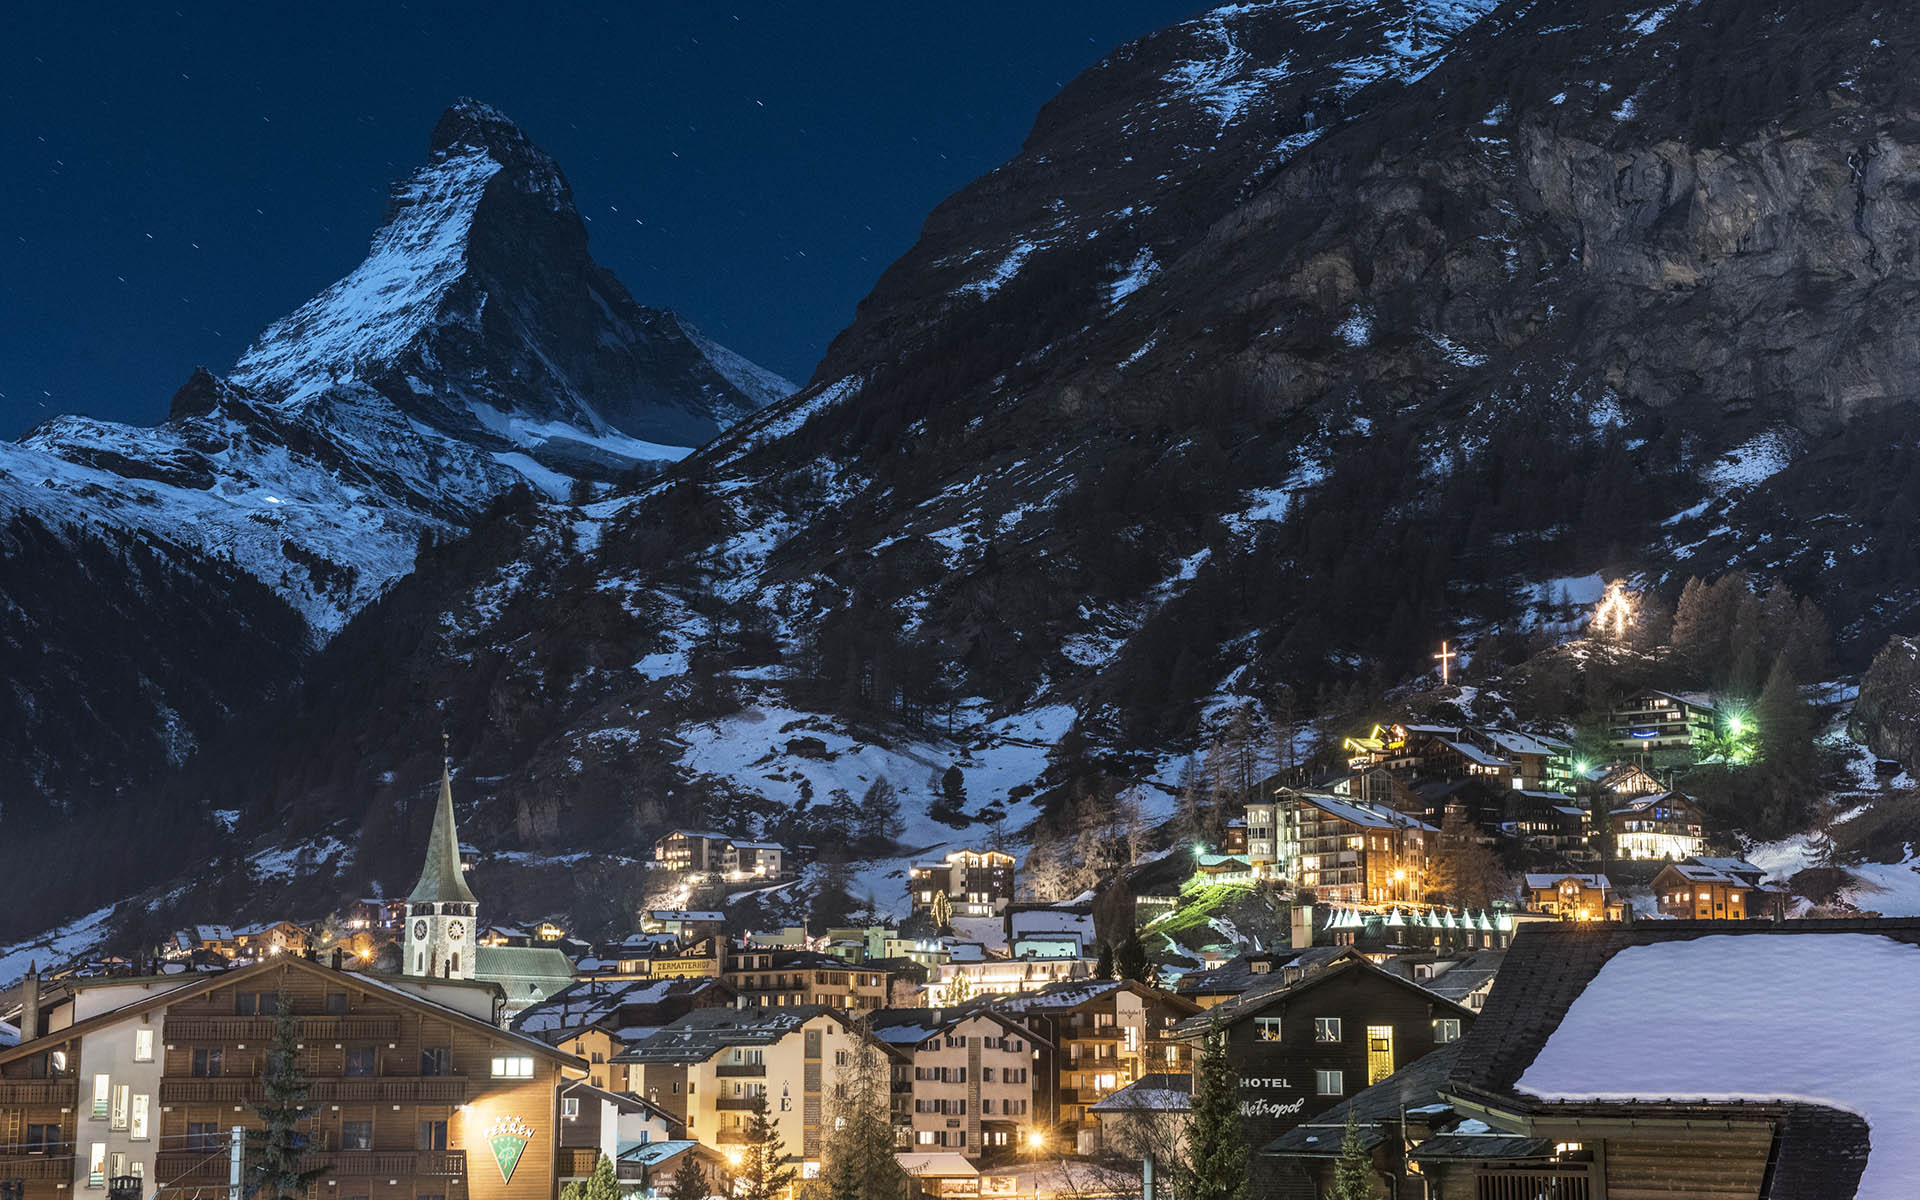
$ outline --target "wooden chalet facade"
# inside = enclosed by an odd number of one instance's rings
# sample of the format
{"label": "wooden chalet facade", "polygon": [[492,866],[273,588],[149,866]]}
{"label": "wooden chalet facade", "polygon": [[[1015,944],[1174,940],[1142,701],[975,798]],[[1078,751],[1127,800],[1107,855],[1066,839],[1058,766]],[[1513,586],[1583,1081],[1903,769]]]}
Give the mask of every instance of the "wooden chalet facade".
{"label": "wooden chalet facade", "polygon": [[500,998],[494,985],[365,975],[334,970],[302,958],[284,955],[226,972],[112,980],[77,990],[69,1008],[51,1016],[47,1033],[0,1052],[0,1177],[26,1180],[26,1200],[53,1200],[103,1187],[108,1176],[138,1175],[150,1189],[225,1185],[230,1127],[259,1127],[248,1104],[262,1096],[259,1073],[274,1032],[277,998],[284,993],[299,1021],[302,1069],[312,1082],[309,1165],[326,1167],[325,1195],[343,1200],[551,1200],[556,1195],[557,1091],[563,1080],[586,1073],[577,1059],[492,1024]]}
{"label": "wooden chalet facade", "polygon": [[1739,859],[1693,857],[1663,867],[1650,884],[1661,913],[1674,918],[1702,920],[1740,920],[1773,915],[1776,893],[1762,886],[1765,870]]}
{"label": "wooden chalet facade", "polygon": [[1523,879],[1523,899],[1529,911],[1557,916],[1561,919],[1571,921],[1620,920],[1626,905],[1616,894],[1608,877],[1600,873],[1544,872],[1526,874]]}
{"label": "wooden chalet facade", "polygon": [[1248,1144],[1256,1148],[1458,1038],[1473,1024],[1477,1013],[1355,955],[1346,955],[1309,969],[1281,968],[1277,978],[1182,1022],[1173,1032],[1195,1043],[1216,1029],[1225,1033],[1229,1058],[1240,1074],[1240,1107]]}

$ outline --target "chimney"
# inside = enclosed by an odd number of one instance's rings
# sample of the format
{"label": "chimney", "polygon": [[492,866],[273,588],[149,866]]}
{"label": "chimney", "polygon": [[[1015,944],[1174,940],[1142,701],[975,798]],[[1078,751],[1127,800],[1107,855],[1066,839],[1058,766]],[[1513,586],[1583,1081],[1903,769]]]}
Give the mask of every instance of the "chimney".
{"label": "chimney", "polygon": [[1295,950],[1304,950],[1312,947],[1314,941],[1313,932],[1313,906],[1309,904],[1294,906],[1291,911],[1291,947]]}
{"label": "chimney", "polygon": [[22,1010],[19,1025],[20,1041],[24,1043],[36,1039],[40,1033],[40,978],[37,968],[37,962],[30,962],[29,968],[22,980],[21,987]]}

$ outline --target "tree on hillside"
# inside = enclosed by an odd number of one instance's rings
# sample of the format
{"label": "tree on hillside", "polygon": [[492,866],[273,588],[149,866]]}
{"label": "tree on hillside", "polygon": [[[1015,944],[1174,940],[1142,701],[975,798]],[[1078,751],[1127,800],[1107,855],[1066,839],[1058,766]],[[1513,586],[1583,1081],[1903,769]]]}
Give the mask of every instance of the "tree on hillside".
{"label": "tree on hillside", "polygon": [[900,836],[903,830],[901,811],[897,790],[887,778],[879,777],[862,794],[858,808],[858,835],[864,842],[892,842]]}
{"label": "tree on hillside", "polygon": [[850,868],[844,857],[836,854],[823,860],[819,885],[810,904],[808,920],[811,928],[821,930],[846,924],[856,906],[849,892]]}
{"label": "tree on hillside", "polygon": [[1144,944],[1136,927],[1130,929],[1115,955],[1114,966],[1120,978],[1149,983],[1151,968]]}
{"label": "tree on hillside", "polygon": [[929,815],[935,819],[954,828],[962,828],[971,821],[966,812],[966,796],[963,773],[957,764],[953,764],[942,774],[934,777],[930,786],[934,798],[929,808]]}
{"label": "tree on hillside", "polygon": [[746,1141],[740,1148],[741,1159],[732,1171],[736,1182],[735,1200],[778,1200],[794,1182],[797,1173],[786,1164],[787,1150],[770,1117],[765,1094],[756,1096],[745,1130]]}
{"label": "tree on hillside", "polygon": [[1216,1026],[1206,1034],[1199,1062],[1195,1065],[1185,1161],[1176,1165],[1175,1191],[1181,1200],[1239,1200],[1245,1191],[1249,1158],[1239,1111],[1238,1072],[1228,1058],[1225,1031]]}
{"label": "tree on hillside", "polygon": [[1103,940],[1099,943],[1098,954],[1094,975],[1097,980],[1113,980],[1115,971],[1115,957],[1113,948],[1110,942]]}
{"label": "tree on hillside", "polygon": [[1784,654],[1773,665],[1754,711],[1758,754],[1756,799],[1759,807],[1751,816],[1748,831],[1758,837],[1781,837],[1804,824],[1811,796],[1818,790],[1819,772],[1814,716],[1804,700]]}
{"label": "tree on hillside", "polygon": [[1459,807],[1450,807],[1443,819],[1429,882],[1430,890],[1438,894],[1442,903],[1464,908],[1485,908],[1506,892],[1498,861],[1492,851],[1481,842],[1477,828]]}
{"label": "tree on hillside", "polygon": [[262,1098],[250,1105],[262,1128],[247,1133],[247,1173],[257,1200],[304,1200],[313,1182],[326,1173],[327,1167],[306,1167],[308,1135],[296,1127],[312,1113],[305,1103],[312,1090],[299,1062],[300,1044],[297,1020],[284,984],[276,997],[274,1032],[263,1061],[261,1076]]}

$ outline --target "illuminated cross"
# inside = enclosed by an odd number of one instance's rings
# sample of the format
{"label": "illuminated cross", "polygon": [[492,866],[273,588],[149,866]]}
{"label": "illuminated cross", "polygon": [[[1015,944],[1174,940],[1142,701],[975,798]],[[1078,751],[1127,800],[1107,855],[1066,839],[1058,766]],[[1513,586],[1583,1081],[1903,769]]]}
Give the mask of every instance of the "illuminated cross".
{"label": "illuminated cross", "polygon": [[1441,651],[1433,656],[1441,663],[1443,687],[1450,683],[1450,665],[1452,660],[1458,657],[1458,653],[1450,650],[1447,642],[1443,641]]}

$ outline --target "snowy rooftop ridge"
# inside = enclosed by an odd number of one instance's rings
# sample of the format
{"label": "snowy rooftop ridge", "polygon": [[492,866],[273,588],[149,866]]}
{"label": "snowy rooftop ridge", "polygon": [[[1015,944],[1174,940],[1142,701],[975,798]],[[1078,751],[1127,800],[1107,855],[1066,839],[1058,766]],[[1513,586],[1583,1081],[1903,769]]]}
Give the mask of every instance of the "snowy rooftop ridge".
{"label": "snowy rooftop ridge", "polygon": [[[1860,1200],[1890,1200],[1911,1195],[1911,1181],[1920,1178],[1920,1077],[1911,1068],[1920,1039],[1908,1022],[1887,1023],[1887,1014],[1912,1013],[1920,988],[1920,947],[1866,933],[1748,933],[1630,946],[1611,957],[1587,985],[1516,1084],[1516,1090],[1550,1101],[1703,1102],[1769,1101],[1810,1103],[1856,1113],[1870,1126],[1872,1151],[1855,1196]],[[1870,1045],[1860,1034],[1869,1027],[1889,1035]],[[1669,1036],[1675,1027],[1688,1030],[1684,1039]]]}

